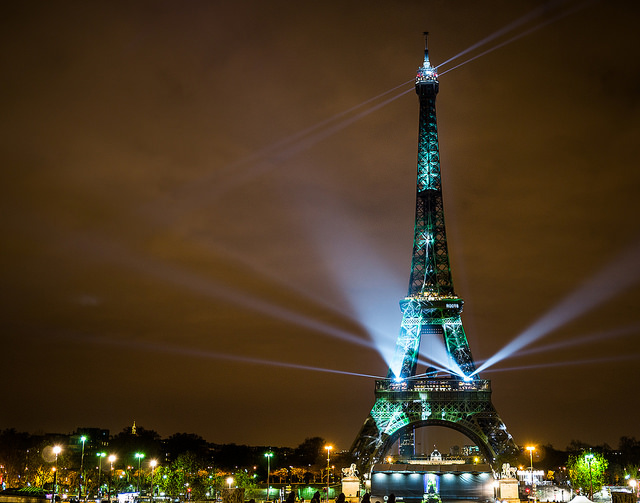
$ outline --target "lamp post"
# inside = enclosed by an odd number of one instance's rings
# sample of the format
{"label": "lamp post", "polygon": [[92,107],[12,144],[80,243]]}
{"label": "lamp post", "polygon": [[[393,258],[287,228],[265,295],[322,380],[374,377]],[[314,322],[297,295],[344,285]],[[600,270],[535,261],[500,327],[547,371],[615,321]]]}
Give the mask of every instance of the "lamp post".
{"label": "lamp post", "polygon": [[595,456],[591,453],[585,455],[585,459],[587,460],[589,465],[590,485],[590,493],[589,499],[593,501],[593,494],[592,473],[592,461],[594,457]]}
{"label": "lamp post", "polygon": [[109,503],[111,502],[111,487],[113,472],[113,464],[116,460],[116,456],[112,454],[108,458],[108,459],[110,463],[110,474],[108,486],[108,497]]}
{"label": "lamp post", "polygon": [[529,451],[530,455],[530,463],[531,479],[531,483],[534,502],[536,501],[535,486],[534,482],[533,469],[533,462],[532,457],[534,450],[535,452],[535,447],[533,446],[528,446],[525,448]]}
{"label": "lamp post", "polygon": [[233,477],[228,477],[226,480],[229,486],[229,489],[233,488],[232,487],[232,485],[234,481]]}
{"label": "lamp post", "polygon": [[269,451],[264,454],[268,461],[267,482],[267,496],[266,500],[269,501],[270,495],[270,460],[273,455],[273,452]]}
{"label": "lamp post", "polygon": [[82,492],[83,488],[84,480],[83,461],[84,457],[85,443],[87,439],[88,438],[84,435],[80,437],[80,441],[82,442],[81,461],[80,474],[79,489],[78,496],[78,500],[80,500],[82,496]]}
{"label": "lamp post", "polygon": [[137,458],[138,462],[138,472],[137,489],[138,494],[140,491],[140,479],[141,465],[141,461],[145,456],[145,454],[143,453],[136,452],[135,454],[135,458]]}
{"label": "lamp post", "polygon": [[152,471],[151,472],[151,485],[150,489],[151,495],[151,503],[153,503],[153,485],[154,473],[157,463],[158,462],[154,459],[149,462]]}
{"label": "lamp post", "polygon": [[326,498],[327,496],[327,503],[329,499],[329,488],[330,480],[329,475],[330,477],[330,453],[333,447],[334,446],[328,445],[324,447],[327,451],[327,493]]}
{"label": "lamp post", "polygon": [[95,454],[99,459],[99,466],[98,487],[98,496],[101,497],[101,492],[102,494],[101,487],[101,479],[102,463],[102,459],[107,456],[105,452],[99,452]]}
{"label": "lamp post", "polygon": [[53,451],[55,455],[55,461],[54,482],[53,493],[52,502],[55,503],[56,499],[57,486],[58,470],[58,456],[63,448],[57,445],[53,447]]}

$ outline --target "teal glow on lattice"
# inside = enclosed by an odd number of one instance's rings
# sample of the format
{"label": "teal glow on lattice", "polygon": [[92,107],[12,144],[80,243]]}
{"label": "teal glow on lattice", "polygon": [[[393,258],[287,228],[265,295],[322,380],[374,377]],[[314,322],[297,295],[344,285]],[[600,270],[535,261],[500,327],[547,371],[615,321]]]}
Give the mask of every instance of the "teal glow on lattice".
{"label": "teal glow on lattice", "polygon": [[404,411],[401,403],[391,402],[384,400],[378,400],[374,405],[371,414],[379,431],[387,435],[392,435],[402,427],[409,423],[409,419]]}

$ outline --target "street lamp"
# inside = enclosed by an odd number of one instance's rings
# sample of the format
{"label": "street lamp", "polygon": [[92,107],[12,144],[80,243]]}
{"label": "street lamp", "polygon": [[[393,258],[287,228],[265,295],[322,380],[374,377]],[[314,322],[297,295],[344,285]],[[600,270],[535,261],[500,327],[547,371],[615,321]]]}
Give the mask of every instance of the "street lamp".
{"label": "street lamp", "polygon": [[589,465],[590,485],[590,494],[589,499],[593,501],[593,494],[592,473],[592,460],[594,459],[594,455],[591,453],[585,455],[585,459],[588,461]]}
{"label": "street lamp", "polygon": [[55,503],[56,499],[57,486],[58,470],[58,455],[61,453],[62,449],[59,445],[57,445],[53,447],[53,451],[55,455],[55,461],[54,482],[53,493],[52,502]]}
{"label": "street lamp", "polygon": [[98,495],[100,498],[102,494],[101,487],[101,479],[102,463],[102,459],[106,456],[106,452],[99,452],[95,454],[97,455],[95,456],[99,457],[99,467],[98,488]]}
{"label": "street lamp", "polygon": [[138,462],[138,476],[137,491],[139,494],[140,490],[140,483],[141,461],[145,456],[145,454],[136,452],[135,454],[135,458],[137,458]]}
{"label": "street lamp", "polygon": [[112,454],[108,458],[108,459],[110,463],[110,474],[108,488],[108,499],[110,503],[111,501],[111,486],[113,474],[113,464],[116,460],[116,456]]}
{"label": "street lamp", "polygon": [[84,456],[85,444],[87,437],[83,435],[83,436],[80,437],[80,441],[82,442],[81,461],[80,476],[79,485],[78,500],[80,500],[82,496],[82,489],[84,481],[83,460]]}
{"label": "street lamp", "polygon": [[151,467],[152,470],[151,475],[151,503],[153,503],[153,487],[154,471],[157,464],[157,462],[155,459],[151,459],[149,463]]}
{"label": "street lamp", "polygon": [[527,446],[526,448],[530,453],[530,461],[531,479],[531,483],[534,502],[536,501],[535,487],[533,473],[533,462],[532,457],[535,450],[535,446]]}
{"label": "street lamp", "polygon": [[329,481],[330,467],[330,453],[334,446],[328,445],[324,447],[327,451],[327,493],[326,498],[327,496],[327,503],[329,499],[329,487],[330,479]]}
{"label": "street lamp", "polygon": [[269,451],[264,454],[268,461],[267,483],[267,501],[269,501],[270,495],[270,460],[274,453],[270,451]]}
{"label": "street lamp", "polygon": [[232,485],[234,481],[233,477],[228,477],[226,480],[229,486],[229,489],[233,488],[232,487]]}

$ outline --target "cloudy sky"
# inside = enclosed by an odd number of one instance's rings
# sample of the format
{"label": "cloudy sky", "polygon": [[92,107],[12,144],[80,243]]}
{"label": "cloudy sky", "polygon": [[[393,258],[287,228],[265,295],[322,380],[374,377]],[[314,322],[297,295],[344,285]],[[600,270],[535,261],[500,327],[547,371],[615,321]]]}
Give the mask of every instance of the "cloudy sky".
{"label": "cloudy sky", "polygon": [[437,108],[448,237],[456,293],[465,300],[463,321],[476,363],[489,362],[481,377],[493,380],[493,403],[518,443],[550,443],[562,449],[573,439],[616,445],[620,435],[639,437],[640,231],[640,147],[640,7],[633,1],[305,1],[190,1],[117,2],[3,2],[0,6],[1,120],[1,244],[2,429],[67,432],[84,425],[119,430],[133,422],[162,434],[194,432],[213,442],[295,446],[311,435],[322,437],[348,450],[374,402],[374,377],[387,374],[385,355],[393,345],[401,323],[398,303],[407,293],[414,218],[418,104],[411,82],[422,59],[424,30],[429,31],[430,57],[441,74]]}

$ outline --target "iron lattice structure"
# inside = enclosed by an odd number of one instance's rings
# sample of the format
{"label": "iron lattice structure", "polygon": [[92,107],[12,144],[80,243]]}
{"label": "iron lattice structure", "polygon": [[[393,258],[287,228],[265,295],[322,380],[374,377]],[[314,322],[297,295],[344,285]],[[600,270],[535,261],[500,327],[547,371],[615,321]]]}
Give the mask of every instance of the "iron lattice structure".
{"label": "iron lattice structure", "polygon": [[[491,401],[491,383],[478,377],[461,319],[463,301],[454,292],[449,260],[445,227],[435,103],[439,87],[436,69],[430,65],[428,52],[425,48],[424,62],[417,72],[415,87],[420,103],[415,224],[411,271],[407,297],[400,302],[402,321],[387,379],[376,381],[375,403],[352,447],[351,451],[362,473],[368,472],[396,440],[401,439],[401,455],[412,454],[414,429],[423,426],[445,426],[460,431],[479,446],[488,462],[497,470],[500,458],[515,453],[517,448]],[[442,337],[448,358],[447,369],[436,377],[417,378],[416,374],[421,338],[427,335]]]}

